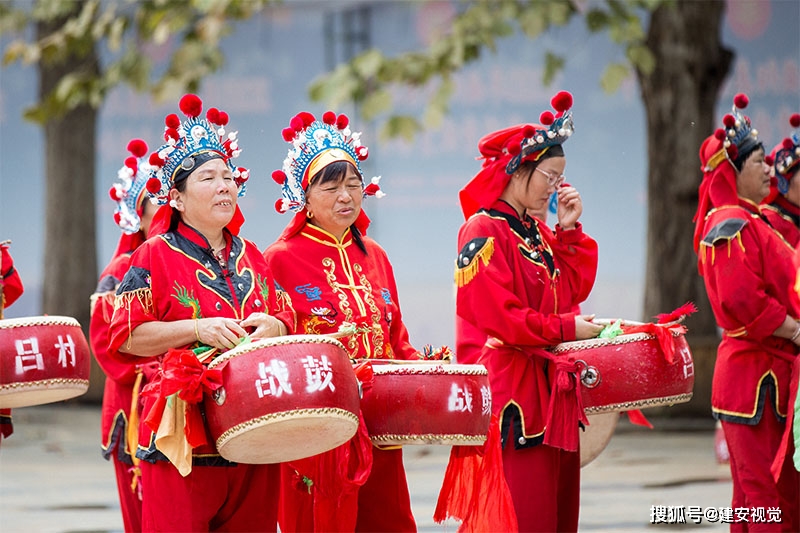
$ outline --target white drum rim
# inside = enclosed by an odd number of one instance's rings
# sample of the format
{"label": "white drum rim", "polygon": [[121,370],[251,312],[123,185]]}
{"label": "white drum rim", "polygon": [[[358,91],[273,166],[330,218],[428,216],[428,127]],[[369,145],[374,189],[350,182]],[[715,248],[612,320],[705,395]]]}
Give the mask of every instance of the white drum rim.
{"label": "white drum rim", "polygon": [[693,396],[692,392],[675,395],[661,397],[657,397],[606,405],[595,407],[588,407],[584,408],[585,414],[596,414],[610,412],[620,412],[648,408],[666,406],[689,402]]}
{"label": "white drum rim", "polygon": [[318,418],[322,415],[329,419],[334,418],[351,422],[354,428],[353,435],[358,430],[359,420],[357,415],[346,409],[334,407],[326,407],[324,408],[313,408],[283,411],[259,416],[233,426],[221,434],[216,440],[216,446],[218,450],[222,448],[229,441],[237,436],[247,432],[254,428],[266,426],[279,421],[292,419],[293,420],[305,418]]}
{"label": "white drum rim", "polygon": [[0,329],[10,329],[18,327],[33,326],[46,326],[55,325],[81,327],[79,322],[74,317],[51,315],[23,317],[4,319],[0,320]]}
{"label": "white drum rim", "polygon": [[286,335],[264,339],[260,339],[234,348],[216,357],[209,363],[208,368],[210,369],[226,361],[241,355],[255,351],[263,348],[288,345],[303,344],[328,344],[336,346],[346,353],[346,349],[342,343],[332,337],[323,335]]}
{"label": "white drum rim", "polygon": [[[0,408],[16,408],[47,404],[62,401],[84,395],[89,389],[89,379],[67,378],[54,378],[49,379],[25,382],[18,382],[0,385]],[[62,393],[57,397],[36,401],[28,395],[33,392],[58,392]],[[20,397],[26,397],[20,404]]]}
{"label": "white drum rim", "polygon": [[435,365],[428,363],[421,363],[413,362],[411,363],[389,364],[378,364],[372,365],[373,374],[378,375],[384,374],[399,375],[489,375],[485,366],[480,364],[451,364],[447,363]]}

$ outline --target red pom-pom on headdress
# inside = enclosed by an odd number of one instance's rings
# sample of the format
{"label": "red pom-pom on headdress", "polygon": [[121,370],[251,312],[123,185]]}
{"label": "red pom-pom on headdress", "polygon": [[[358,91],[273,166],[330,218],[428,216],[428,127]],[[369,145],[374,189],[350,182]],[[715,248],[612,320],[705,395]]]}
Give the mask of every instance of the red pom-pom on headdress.
{"label": "red pom-pom on headdress", "polygon": [[745,93],[737,93],[734,98],[734,104],[737,108],[741,109],[745,109],[749,103],[749,99]]}
{"label": "red pom-pom on headdress", "polygon": [[356,154],[359,160],[359,161],[363,161],[367,159],[369,154],[368,149],[366,146],[359,146],[356,150]]}
{"label": "red pom-pom on headdress", "polygon": [[523,127],[522,134],[524,138],[531,138],[535,135],[536,131],[534,127],[533,126],[528,124]]}
{"label": "red pom-pom on headdress", "polygon": [[726,131],[721,128],[715,129],[714,136],[717,140],[722,141],[726,138]]}
{"label": "red pom-pom on headdress", "polygon": [[783,139],[782,144],[783,148],[787,150],[791,150],[794,146],[794,141],[793,143],[792,139],[787,137]]}
{"label": "red pom-pom on headdress", "polygon": [[147,152],[148,148],[146,143],[141,139],[134,139],[129,142],[127,146],[127,150],[134,156],[138,158],[143,157]]}
{"label": "red pom-pom on headdress", "polygon": [[345,129],[349,124],[349,118],[344,114],[340,114],[336,121],[336,125],[341,131],[341,129]]}
{"label": "red pom-pom on headdress", "polygon": [[551,105],[559,114],[559,116],[572,107],[573,103],[573,98],[572,94],[567,91],[559,91],[551,100]]}
{"label": "red pom-pom on headdress", "polygon": [[772,155],[770,154],[769,154],[764,157],[764,161],[766,165],[771,167],[774,163],[774,159]]}
{"label": "red pom-pom on headdress", "polygon": [[113,216],[113,218],[114,222],[118,225],[120,225],[121,219],[121,213],[119,212],[115,212]]}
{"label": "red pom-pom on headdress", "polygon": [[136,157],[131,156],[127,158],[126,158],[123,165],[131,169],[134,173],[135,174],[138,168],[138,161]]}
{"label": "red pom-pom on headdress", "polygon": [[303,127],[307,127],[309,126],[316,120],[313,114],[304,111],[297,114],[298,118],[299,116],[305,126]]}
{"label": "red pom-pom on headdress", "polygon": [[284,184],[287,178],[286,173],[282,170],[276,170],[272,172],[272,178],[277,184],[282,185]]}
{"label": "red pom-pom on headdress", "polygon": [[180,119],[176,114],[172,113],[165,117],[165,124],[167,128],[176,129],[180,126]]}
{"label": "red pom-pom on headdress", "polygon": [[156,178],[151,176],[146,183],[146,189],[152,194],[157,194],[161,189],[162,183]]}
{"label": "red pom-pom on headdress", "polygon": [[282,135],[283,139],[287,142],[292,142],[296,134],[296,131],[290,127],[289,127],[282,129]]}
{"label": "red pom-pom on headdress", "polygon": [[322,117],[322,121],[326,124],[330,125],[334,125],[336,122],[336,114],[332,111],[328,111],[324,113]]}
{"label": "red pom-pom on headdress", "polygon": [[287,209],[283,198],[281,198],[276,201],[274,206],[277,212],[281,214],[282,214],[286,213]]}
{"label": "red pom-pom on headdress", "polygon": [[227,125],[229,121],[229,117],[227,113],[223,111],[219,111],[218,116],[218,124],[221,126],[225,126]]}
{"label": "red pom-pom on headdress", "polygon": [[735,117],[731,114],[726,114],[725,116],[724,114],[722,121],[724,126],[728,128],[731,128],[735,126],[735,121],[736,121]]}
{"label": "red pom-pom on headdress", "polygon": [[122,198],[120,189],[116,186],[112,186],[109,190],[109,195],[112,201],[119,202]]}
{"label": "red pom-pom on headdress", "polygon": [[244,183],[249,180],[250,172],[250,170],[244,167],[237,167],[238,176],[236,181],[240,184]]}
{"label": "red pom-pom on headdress", "polygon": [[545,111],[541,113],[539,119],[540,123],[545,126],[549,126],[553,124],[555,120],[553,113],[549,111]]}
{"label": "red pom-pom on headdress", "polygon": [[219,110],[214,107],[207,109],[206,118],[210,123],[219,125]]}
{"label": "red pom-pom on headdress", "polygon": [[302,118],[298,115],[297,115],[292,118],[290,122],[290,126],[294,131],[298,132],[304,129],[305,125]]}
{"label": "red pom-pom on headdress", "polygon": [[179,134],[176,128],[169,128],[165,130],[164,137],[165,140],[174,139],[172,140],[178,141],[179,137]]}
{"label": "red pom-pom on headdress", "polygon": [[789,121],[790,125],[794,128],[800,128],[800,113],[795,113],[790,116]]}
{"label": "red pom-pom on headdress", "polygon": [[179,108],[187,117],[196,117],[200,115],[202,111],[202,101],[196,94],[186,94],[179,100]]}
{"label": "red pom-pom on headdress", "polygon": [[735,160],[738,156],[738,148],[735,144],[731,144],[731,145],[727,147],[727,152],[730,159]]}
{"label": "red pom-pom on headdress", "polygon": [[507,150],[509,154],[513,157],[517,155],[521,152],[521,147],[519,143],[517,142],[512,142],[507,146]]}
{"label": "red pom-pom on headdress", "polygon": [[165,161],[159,156],[158,152],[153,152],[149,157],[149,164],[156,167],[162,167],[165,163]]}

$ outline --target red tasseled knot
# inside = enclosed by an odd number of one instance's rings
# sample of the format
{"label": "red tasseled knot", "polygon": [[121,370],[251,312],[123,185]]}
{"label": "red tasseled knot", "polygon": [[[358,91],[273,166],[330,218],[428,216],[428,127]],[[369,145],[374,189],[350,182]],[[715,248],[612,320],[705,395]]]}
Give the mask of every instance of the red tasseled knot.
{"label": "red tasseled knot", "polygon": [[526,138],[531,138],[535,135],[536,131],[534,127],[531,125],[525,125],[523,129],[523,137]]}
{"label": "red tasseled knot", "polygon": [[340,114],[336,121],[336,125],[338,129],[345,129],[349,124],[349,118],[344,114]]}
{"label": "red tasseled knot", "polygon": [[787,137],[783,139],[782,144],[783,148],[787,150],[791,150],[794,146],[792,139]]}
{"label": "red tasseled knot", "polygon": [[363,161],[367,159],[369,154],[368,148],[365,146],[361,146],[356,149],[356,154],[359,160],[359,161]]}
{"label": "red tasseled knot", "polygon": [[569,391],[573,389],[575,384],[571,374],[568,372],[559,372],[556,381],[556,386],[557,390],[562,391]]}
{"label": "red tasseled knot", "polygon": [[292,142],[296,134],[295,130],[289,127],[282,129],[282,136],[286,142]]}
{"label": "red tasseled knot", "polygon": [[371,183],[364,189],[364,194],[368,196],[374,196],[380,189],[380,188],[377,184]]}
{"label": "red tasseled knot", "polygon": [[166,116],[165,119],[165,124],[167,128],[176,129],[180,126],[180,120],[177,115],[173,113]]}
{"label": "red tasseled knot", "polygon": [[790,116],[789,121],[791,127],[796,128],[800,127],[800,113],[795,113]]}
{"label": "red tasseled knot", "polygon": [[149,164],[156,167],[163,167],[165,161],[159,156],[158,152],[153,152],[149,157]]}
{"label": "red tasseled knot", "polygon": [[553,124],[555,120],[553,113],[549,111],[545,111],[541,113],[539,119],[540,123],[545,126],[549,126]]}
{"label": "red tasseled knot", "polygon": [[725,115],[724,115],[722,120],[723,124],[726,128],[729,128],[734,127],[736,118],[731,114],[727,114]]}
{"label": "red tasseled knot", "polygon": [[121,220],[121,213],[119,212],[115,212],[113,216],[114,222],[118,225],[120,224]]}
{"label": "red tasseled knot", "polygon": [[134,156],[138,158],[143,157],[146,153],[148,149],[147,144],[141,139],[134,139],[129,142],[127,146],[127,150]]}
{"label": "red tasseled knot", "polygon": [[559,91],[551,100],[551,105],[557,112],[562,113],[566,111],[572,107],[573,103],[573,98],[572,94],[567,91]]}
{"label": "red tasseled knot", "polygon": [[218,114],[218,124],[221,126],[225,126],[228,124],[229,120],[229,115],[225,112],[220,110]]}
{"label": "red tasseled knot", "polygon": [[298,132],[304,129],[305,125],[302,119],[299,115],[297,115],[292,118],[290,122],[290,126],[293,130]]}
{"label": "red tasseled knot", "polygon": [[219,125],[219,110],[214,107],[207,109],[206,118],[210,123],[214,124]]}
{"label": "red tasseled knot", "polygon": [[136,157],[131,156],[127,158],[126,158],[124,162],[124,165],[129,168],[134,172],[134,175],[137,171],[138,169],[138,161]]}
{"label": "red tasseled knot", "polygon": [[166,140],[170,139],[170,138],[176,141],[179,139],[179,134],[177,130],[177,129],[172,128],[168,128],[165,130],[164,139]]}
{"label": "red tasseled knot", "polygon": [[121,199],[121,192],[116,186],[112,186],[109,190],[109,195],[111,199],[112,200],[116,202],[120,201]]}
{"label": "red tasseled knot", "polygon": [[328,111],[323,114],[322,119],[324,123],[330,125],[334,125],[336,122],[336,114],[332,111]]}
{"label": "red tasseled knot", "polygon": [[298,117],[303,121],[304,127],[308,127],[310,125],[316,120],[313,114],[312,114],[308,112],[304,111],[297,114]]}
{"label": "red tasseled knot", "polygon": [[284,207],[284,202],[283,198],[281,198],[276,201],[275,206],[274,206],[277,212],[283,214],[288,210]]}
{"label": "red tasseled knot", "polygon": [[282,185],[284,184],[287,178],[287,177],[284,171],[279,169],[272,172],[272,178],[277,184]]}
{"label": "red tasseled knot", "polygon": [[739,93],[735,95],[733,103],[738,109],[743,109],[747,107],[749,103],[749,99],[745,93]]}
{"label": "red tasseled knot", "polygon": [[722,141],[725,139],[726,135],[725,129],[719,128],[715,130],[714,135],[714,136],[717,140]]}
{"label": "red tasseled knot", "polygon": [[738,148],[735,144],[731,144],[727,149],[728,154],[731,159],[735,159],[738,155]]}
{"label": "red tasseled knot", "polygon": [[772,166],[774,163],[774,159],[772,155],[766,155],[764,159],[764,161],[768,166]]}
{"label": "red tasseled knot", "polygon": [[180,110],[188,117],[196,117],[200,115],[202,111],[202,101],[196,94],[186,94],[180,99],[179,106]]}
{"label": "red tasseled knot", "polygon": [[521,148],[520,144],[516,142],[513,142],[507,146],[507,150],[508,152],[512,157],[517,155],[521,152]]}
{"label": "red tasseled knot", "polygon": [[161,183],[156,177],[150,177],[146,183],[146,187],[148,191],[152,194],[157,194],[161,189]]}

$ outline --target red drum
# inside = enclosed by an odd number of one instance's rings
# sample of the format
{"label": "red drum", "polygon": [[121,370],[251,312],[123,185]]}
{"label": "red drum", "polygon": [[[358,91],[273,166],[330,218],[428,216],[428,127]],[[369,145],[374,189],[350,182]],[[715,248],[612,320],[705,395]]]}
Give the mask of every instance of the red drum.
{"label": "red drum", "polygon": [[597,458],[607,446],[613,436],[615,430],[621,415],[617,412],[607,412],[588,415],[589,425],[579,433],[580,441],[580,464],[582,468],[587,465]]}
{"label": "red drum", "polygon": [[669,364],[656,337],[645,333],[621,334],[613,339],[592,339],[562,343],[550,349],[554,354],[568,356],[571,360],[578,361],[581,368],[581,383],[582,399],[586,414],[631,410],[670,405],[687,402],[691,399],[694,380],[694,369],[692,356],[684,335],[672,333],[675,348],[673,364]]}
{"label": "red drum", "polygon": [[222,366],[223,387],[205,397],[204,402],[208,426],[221,456],[235,462],[257,464],[285,462],[315,455],[339,446],[354,436],[358,427],[359,397],[357,380],[344,347],[336,340],[326,336],[296,335],[261,340],[235,348],[217,357],[209,365],[209,369]]}
{"label": "red drum", "polygon": [[450,364],[439,361],[417,363],[372,361],[374,376],[372,384],[364,388],[361,408],[372,442],[377,445],[433,444],[454,445],[482,445],[487,436],[491,414],[491,399],[487,369],[482,365]]}
{"label": "red drum", "polygon": [[13,408],[45,404],[80,396],[88,390],[91,360],[88,344],[80,325],[74,318],[59,316],[37,316],[0,320],[0,408]]}

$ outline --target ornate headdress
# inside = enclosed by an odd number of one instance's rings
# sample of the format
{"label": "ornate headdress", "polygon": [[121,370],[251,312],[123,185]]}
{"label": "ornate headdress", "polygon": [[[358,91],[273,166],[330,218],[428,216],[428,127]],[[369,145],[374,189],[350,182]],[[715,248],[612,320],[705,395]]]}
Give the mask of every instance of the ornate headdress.
{"label": "ornate headdress", "polygon": [[132,154],[125,159],[124,166],[118,170],[118,181],[110,188],[109,193],[112,200],[117,203],[114,214],[114,222],[127,234],[132,234],[139,231],[141,221],[140,216],[142,207],[147,191],[145,186],[150,176],[152,168],[145,158],[148,150],[147,144],[142,139],[133,139],[128,143],[127,150]]}
{"label": "ornate headdress", "polygon": [[[351,163],[363,178],[360,162],[368,158],[368,148],[360,143],[361,132],[351,132],[348,117],[342,113],[338,116],[330,110],[322,115],[322,121],[318,121],[310,112],[301,112],[291,119],[290,126],[282,130],[283,139],[292,145],[288,152],[281,169],[273,172],[272,177],[282,188],[282,197],[276,202],[275,207],[278,212],[284,213],[290,210],[297,212],[305,208],[305,192],[310,184],[310,179],[325,166],[337,161],[343,161]],[[381,177],[373,177],[369,185],[364,188],[364,195],[384,196],[378,184]]]}
{"label": "ornate headdress", "polygon": [[765,158],[767,164],[774,167],[778,190],[785,195],[788,191],[790,180],[795,176],[800,168],[800,130],[800,113],[795,113],[790,116],[789,125],[796,130],[790,135],[792,136],[784,138],[782,142],[775,147],[770,155]]}
{"label": "ornate headdress", "polygon": [[147,183],[147,189],[160,205],[167,203],[169,190],[174,187],[176,182],[186,178],[197,167],[210,159],[222,158],[233,173],[239,196],[244,196],[246,188],[245,183],[250,175],[248,169],[234,166],[232,159],[238,157],[241,151],[238,145],[237,132],[225,133],[228,117],[227,113],[216,108],[209,108],[204,119],[201,117],[202,109],[202,101],[196,94],[186,94],[180,99],[179,108],[188,119],[182,123],[176,114],[169,114],[165,119],[164,145],[150,155],[149,162],[152,167],[151,176]]}
{"label": "ornate headdress", "polygon": [[714,137],[722,143],[721,148],[710,157],[703,168],[704,172],[712,171],[723,161],[727,159],[737,170],[741,170],[741,165],[744,160],[752,151],[761,146],[758,136],[758,131],[751,126],[750,118],[742,113],[750,101],[745,93],[737,93],[733,101],[732,112],[724,115],[722,121],[724,127],[715,130]]}

